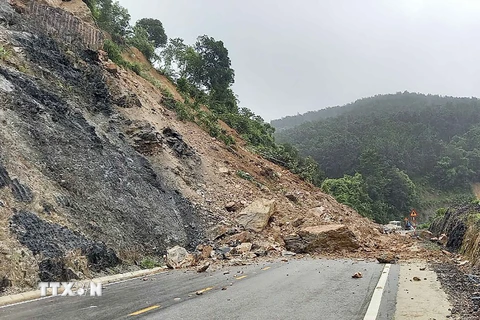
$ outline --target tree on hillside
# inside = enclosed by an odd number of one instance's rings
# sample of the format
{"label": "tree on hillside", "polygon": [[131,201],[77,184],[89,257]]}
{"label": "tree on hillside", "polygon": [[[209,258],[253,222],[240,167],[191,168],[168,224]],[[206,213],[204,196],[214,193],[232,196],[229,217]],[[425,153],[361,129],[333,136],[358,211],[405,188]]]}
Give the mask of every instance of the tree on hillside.
{"label": "tree on hillside", "polygon": [[133,29],[133,31],[127,41],[128,44],[137,48],[149,61],[156,60],[157,57],[155,53],[155,48],[153,42],[149,38],[146,30],[137,24]]}
{"label": "tree on hillside", "polygon": [[185,44],[183,39],[179,38],[174,38],[169,40],[168,45],[161,51],[164,72],[176,80],[181,79],[187,80],[189,84],[197,86],[197,82],[200,77],[201,69],[203,63],[200,55],[196,52],[192,46]]}
{"label": "tree on hillside", "polygon": [[337,201],[353,208],[364,216],[371,218],[376,218],[372,210],[372,202],[365,188],[365,183],[361,174],[357,173],[353,176],[346,175],[342,178],[336,179],[327,179],[322,183],[321,188],[323,191],[334,196]]}
{"label": "tree on hillside", "polygon": [[150,41],[152,41],[156,49],[157,48],[164,47],[167,43],[168,38],[165,32],[162,22],[156,19],[146,18],[137,21],[136,26],[143,28],[146,32]]}
{"label": "tree on hillside", "polygon": [[116,42],[121,42],[120,39],[126,37],[130,30],[130,15],[127,9],[121,6],[118,1],[106,0],[95,0],[90,2],[89,6],[92,11],[97,22],[101,28],[109,33]]}
{"label": "tree on hillside", "polygon": [[228,51],[224,46],[223,41],[216,41],[214,38],[205,35],[198,37],[195,46],[195,50],[200,56],[202,60],[202,71],[199,75],[198,81],[210,91],[214,90],[217,92],[223,92],[229,88],[234,82],[234,71],[231,67],[231,61],[228,55]]}

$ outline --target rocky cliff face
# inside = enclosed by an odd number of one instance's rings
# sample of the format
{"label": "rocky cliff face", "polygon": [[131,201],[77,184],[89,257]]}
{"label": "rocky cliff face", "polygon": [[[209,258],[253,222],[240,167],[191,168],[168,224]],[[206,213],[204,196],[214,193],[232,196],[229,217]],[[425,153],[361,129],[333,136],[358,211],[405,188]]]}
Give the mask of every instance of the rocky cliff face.
{"label": "rocky cliff face", "polygon": [[[121,259],[136,251],[146,254],[162,254],[167,247],[177,244],[193,248],[202,236],[203,224],[202,213],[178,192],[166,186],[166,179],[160,170],[154,170],[149,162],[129,144],[117,123],[120,116],[113,108],[110,94],[104,80],[103,70],[96,53],[80,45],[67,47],[42,33],[38,33],[34,21],[14,12],[4,0],[0,6],[0,37],[9,56],[0,65],[0,155],[1,190],[0,224],[2,228],[0,243],[6,252],[0,256],[2,267],[11,264],[14,255],[19,254],[18,260],[27,268],[36,269],[38,264],[40,279],[45,280],[55,278],[55,272],[61,271],[57,278],[65,272],[61,261],[67,252],[78,250],[88,258],[89,267],[97,271],[116,266]],[[35,271],[29,281],[34,283]],[[37,261],[31,266],[33,255]]]}
{"label": "rocky cliff face", "polygon": [[[299,252],[369,255],[376,250],[390,250],[390,240],[381,236],[376,225],[294,175],[248,151],[243,141],[237,136],[236,145],[229,147],[211,137],[195,124],[178,121],[174,113],[163,106],[164,98],[158,84],[179,98],[172,83],[147,66],[139,52],[133,49],[124,57],[145,64],[144,78],[116,66],[100,51],[94,51],[91,35],[98,32],[85,16],[86,8],[81,0],[41,2],[56,8],[45,7],[40,15],[29,14],[27,1],[16,2],[15,9],[5,0],[0,0],[0,45],[4,52],[0,60],[0,291],[35,288],[40,280],[48,281],[87,277],[103,272],[119,272],[126,268],[133,268],[144,257],[162,258],[169,248],[179,245],[194,253],[193,261],[204,259],[213,261],[235,257],[243,259],[278,255],[287,248],[295,250],[292,239],[301,244]],[[80,36],[76,41],[67,41],[62,30],[70,34],[73,30],[55,22],[58,15],[70,18],[61,20],[72,27],[86,21],[92,30],[81,29],[87,37]],[[39,16],[44,27],[38,28]]]}
{"label": "rocky cliff face", "polygon": [[449,208],[443,217],[438,218],[431,224],[430,231],[436,236],[443,234],[447,235],[448,239],[445,245],[451,251],[460,253],[468,259],[472,266],[477,268],[480,267],[480,205],[473,204],[455,208]]}

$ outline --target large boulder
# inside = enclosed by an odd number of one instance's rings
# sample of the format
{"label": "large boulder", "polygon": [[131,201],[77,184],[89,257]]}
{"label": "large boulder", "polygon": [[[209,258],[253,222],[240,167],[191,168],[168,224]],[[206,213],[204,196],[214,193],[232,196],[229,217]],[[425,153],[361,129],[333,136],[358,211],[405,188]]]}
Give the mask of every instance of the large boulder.
{"label": "large boulder", "polygon": [[246,229],[256,232],[261,232],[267,225],[270,218],[274,212],[274,208],[275,200],[257,199],[248,206],[241,211],[237,218],[237,222]]}
{"label": "large boulder", "polygon": [[308,227],[302,229],[295,234],[288,235],[283,238],[287,249],[296,253],[308,253],[329,252],[346,250],[351,251],[358,249],[360,246],[353,232],[344,225],[338,224],[334,224],[330,225],[324,225]]}
{"label": "large boulder", "polygon": [[192,255],[188,253],[186,249],[182,247],[178,246],[176,246],[166,251],[168,252],[167,253],[166,258],[166,264],[169,268],[176,269],[184,267],[191,266],[193,262],[194,259]]}

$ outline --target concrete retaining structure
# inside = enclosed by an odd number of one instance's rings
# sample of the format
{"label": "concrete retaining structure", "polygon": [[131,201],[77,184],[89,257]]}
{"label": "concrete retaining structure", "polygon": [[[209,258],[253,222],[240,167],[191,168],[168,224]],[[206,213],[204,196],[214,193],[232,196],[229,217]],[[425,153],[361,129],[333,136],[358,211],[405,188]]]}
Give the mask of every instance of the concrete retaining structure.
{"label": "concrete retaining structure", "polygon": [[61,9],[39,3],[40,2],[32,0],[25,6],[25,13],[29,15],[38,25],[44,32],[67,43],[71,44],[79,42],[84,46],[93,50],[97,50],[103,47],[104,37],[103,33],[96,27],[76,17],[71,13]]}

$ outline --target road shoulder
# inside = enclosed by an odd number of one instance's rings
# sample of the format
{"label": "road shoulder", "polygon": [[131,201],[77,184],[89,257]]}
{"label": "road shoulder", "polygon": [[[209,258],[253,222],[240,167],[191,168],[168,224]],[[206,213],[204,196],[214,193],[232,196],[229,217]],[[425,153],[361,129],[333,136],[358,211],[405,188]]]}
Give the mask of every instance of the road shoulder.
{"label": "road shoulder", "polygon": [[416,319],[420,320],[445,319],[451,315],[451,305],[446,294],[442,289],[436,273],[430,268],[425,261],[419,261],[415,262],[407,262],[400,265],[400,269],[399,284],[397,296],[397,302],[395,316],[395,320],[405,320]]}

